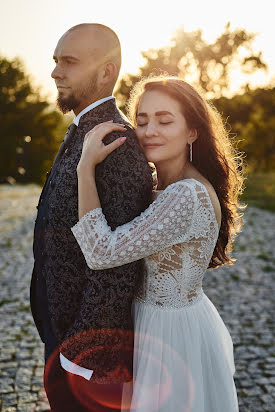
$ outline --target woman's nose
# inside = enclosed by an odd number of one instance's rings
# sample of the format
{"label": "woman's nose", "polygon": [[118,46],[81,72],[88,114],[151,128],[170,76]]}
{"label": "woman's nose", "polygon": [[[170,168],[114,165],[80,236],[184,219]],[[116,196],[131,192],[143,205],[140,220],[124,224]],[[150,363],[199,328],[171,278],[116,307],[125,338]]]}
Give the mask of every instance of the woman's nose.
{"label": "woman's nose", "polygon": [[145,134],[148,138],[149,137],[157,135],[157,129],[154,123],[152,122],[148,122],[147,126],[146,127]]}

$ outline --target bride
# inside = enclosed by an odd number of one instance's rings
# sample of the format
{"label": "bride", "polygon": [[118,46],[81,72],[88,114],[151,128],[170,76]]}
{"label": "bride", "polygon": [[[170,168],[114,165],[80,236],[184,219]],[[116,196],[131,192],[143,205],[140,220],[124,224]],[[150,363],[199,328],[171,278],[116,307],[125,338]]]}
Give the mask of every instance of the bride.
{"label": "bride", "polygon": [[155,164],[157,173],[157,186],[152,204],[138,217],[113,231],[109,228],[101,208],[95,181],[95,167],[124,142],[126,138],[120,138],[105,147],[102,140],[111,131],[124,131],[124,126],[111,121],[98,125],[85,136],[81,158],[77,168],[79,196],[79,222],[71,229],[80,246],[89,267],[95,270],[119,266],[143,258],[145,263],[145,274],[136,293],[132,308],[135,328],[134,375],[129,405],[125,405],[125,410],[142,412],[157,411],[174,412],[179,411],[202,412],[238,412],[237,396],[233,378],[235,370],[232,339],[227,328],[213,304],[203,291],[202,282],[207,269],[234,263],[228,254],[232,248],[232,238],[241,228],[238,197],[242,189],[243,180],[236,161],[236,154],[226,133],[219,115],[194,88],[179,78],[163,77],[143,79],[133,90],[130,102],[130,111],[139,142],[148,160]]}

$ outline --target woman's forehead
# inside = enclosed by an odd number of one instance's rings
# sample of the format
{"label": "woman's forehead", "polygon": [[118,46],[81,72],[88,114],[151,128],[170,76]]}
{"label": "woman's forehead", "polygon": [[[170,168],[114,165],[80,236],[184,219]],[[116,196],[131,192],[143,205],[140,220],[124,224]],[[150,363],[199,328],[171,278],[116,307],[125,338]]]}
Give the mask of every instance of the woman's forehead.
{"label": "woman's forehead", "polygon": [[181,111],[181,106],[179,102],[175,99],[164,92],[159,90],[148,90],[150,91],[145,91],[141,97],[138,107],[138,113],[142,112],[143,113],[150,113],[152,114],[158,112],[166,112],[173,113]]}

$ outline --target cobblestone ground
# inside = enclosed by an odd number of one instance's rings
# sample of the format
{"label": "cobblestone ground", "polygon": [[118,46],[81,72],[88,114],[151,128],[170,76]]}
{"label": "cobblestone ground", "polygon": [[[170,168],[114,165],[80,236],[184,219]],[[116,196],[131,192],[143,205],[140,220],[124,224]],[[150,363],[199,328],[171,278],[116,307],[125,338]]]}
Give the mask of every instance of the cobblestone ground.
{"label": "cobblestone ground", "polygon": [[[274,240],[275,214],[249,207],[245,213],[245,224],[242,232],[237,239],[234,256],[238,259],[236,265],[208,271],[205,278],[204,287],[205,292],[217,308],[231,334],[234,345],[236,370],[235,381],[238,392],[240,412],[268,412],[275,411],[275,361],[274,330],[275,308],[274,301],[275,255]],[[24,412],[49,410],[42,384],[43,370],[43,347],[33,323],[29,307],[29,286],[33,263],[32,252],[32,239],[37,200],[41,189],[34,185],[23,187],[1,185],[0,190],[1,202],[0,206],[1,210],[0,228],[1,232],[0,279],[0,339],[1,343],[0,362],[0,392],[1,396],[0,407],[1,412]]]}

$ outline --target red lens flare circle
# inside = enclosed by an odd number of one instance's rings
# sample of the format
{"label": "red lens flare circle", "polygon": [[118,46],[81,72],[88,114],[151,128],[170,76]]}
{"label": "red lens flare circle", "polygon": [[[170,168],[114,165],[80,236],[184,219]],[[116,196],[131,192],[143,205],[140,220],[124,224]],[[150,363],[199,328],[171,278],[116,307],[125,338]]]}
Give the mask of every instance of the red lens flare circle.
{"label": "red lens flare circle", "polygon": [[[90,342],[90,348],[84,345],[85,349],[70,360],[76,364],[83,366],[88,358],[97,358],[111,352],[116,358],[116,352],[121,360],[112,371],[106,374],[102,380],[92,377],[88,380],[72,373],[67,372],[67,380],[73,394],[80,404],[89,410],[94,412],[99,411],[101,406],[121,411],[121,397],[123,398],[123,410],[132,412],[146,407],[146,412],[156,412],[160,407],[164,407],[174,392],[180,398],[179,392],[182,388],[182,398],[178,409],[184,412],[190,412],[194,398],[194,384],[191,374],[184,361],[176,351],[158,338],[145,334],[135,334],[134,359],[134,375],[132,380],[132,371],[129,371],[123,360],[127,356],[133,356],[133,347],[128,344],[132,337],[132,333],[124,330],[106,330],[86,332],[75,336],[62,344],[48,360],[45,370],[45,382],[48,386],[48,390],[59,391],[58,379],[50,385],[47,381],[54,361],[59,360],[59,354],[62,348],[76,347],[76,342]],[[138,371],[139,359],[146,363],[153,373],[150,381],[144,382],[142,374]],[[116,343],[112,345],[103,345],[93,346],[93,341],[98,341],[98,335],[105,332],[109,339]],[[161,349],[158,357],[156,353],[147,352],[144,348],[157,347],[160,345]],[[127,392],[131,391],[131,381],[134,385],[133,397],[129,396],[121,396],[127,386]],[[181,378],[179,383],[176,376]],[[124,382],[129,382],[124,386]],[[159,372],[154,375],[155,371]]]}

